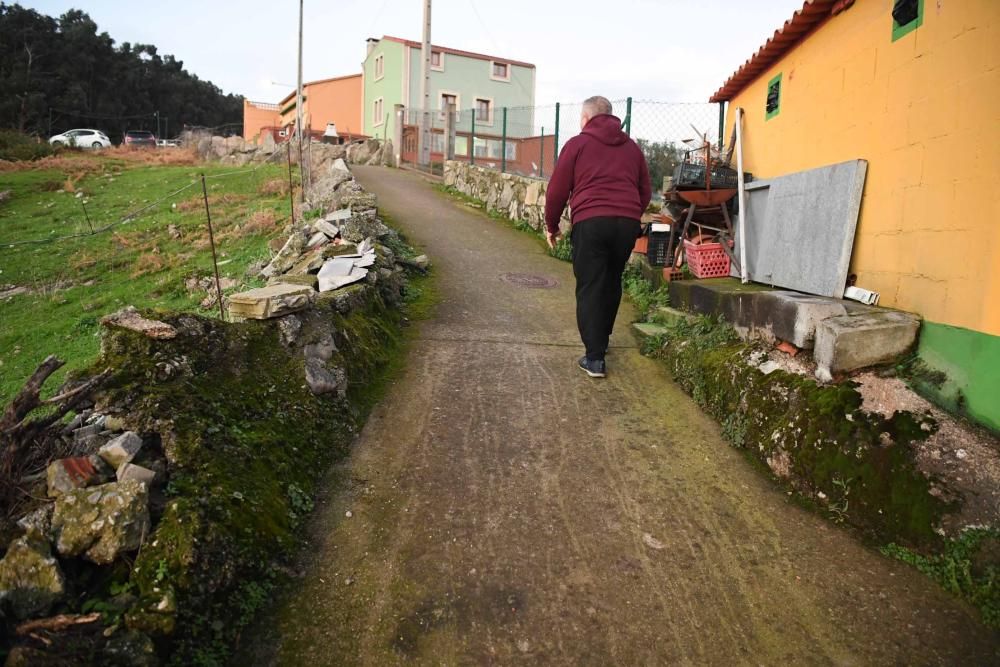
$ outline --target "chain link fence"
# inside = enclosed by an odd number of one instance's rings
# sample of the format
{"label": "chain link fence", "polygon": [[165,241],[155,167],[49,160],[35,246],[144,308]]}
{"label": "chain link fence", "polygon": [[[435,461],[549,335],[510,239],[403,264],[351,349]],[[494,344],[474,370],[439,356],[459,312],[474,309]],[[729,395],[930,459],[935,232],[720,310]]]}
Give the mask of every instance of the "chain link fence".
{"label": "chain link fence", "polygon": [[[454,111],[454,144],[452,152],[448,150],[448,113],[439,109],[428,112],[432,135],[430,164],[419,165],[419,125],[422,110],[404,109],[402,120],[403,145],[400,153],[401,163],[441,174],[444,162],[449,156],[487,168],[531,177],[549,178],[559,154],[569,140],[580,133],[582,102],[528,107],[494,108],[484,102],[477,108],[465,108]],[[653,192],[662,192],[665,177],[670,176],[686,151],[707,141],[717,145],[720,135],[721,105],[705,103],[672,103],[626,98],[612,101],[613,113],[623,121],[623,129],[641,146],[649,165]]]}

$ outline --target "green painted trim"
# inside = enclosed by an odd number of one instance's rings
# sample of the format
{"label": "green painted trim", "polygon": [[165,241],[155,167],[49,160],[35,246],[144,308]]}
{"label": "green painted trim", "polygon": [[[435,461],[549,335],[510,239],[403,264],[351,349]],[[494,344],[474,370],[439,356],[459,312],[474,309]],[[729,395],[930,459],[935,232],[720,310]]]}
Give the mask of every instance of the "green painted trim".
{"label": "green painted trim", "polygon": [[[781,84],[782,78],[782,73],[779,73],[768,82],[765,91],[765,120],[769,120],[779,114],[781,106],[782,94],[782,88]],[[779,86],[778,93],[778,105],[773,111],[767,112],[767,96],[771,88],[776,82]]]}
{"label": "green painted trim", "polygon": [[902,26],[898,24],[894,18],[892,18],[892,24],[891,41],[894,42],[918,28],[922,25],[924,13],[924,0],[918,0],[918,4],[917,17],[912,21]]}
{"label": "green painted trim", "polygon": [[[914,382],[915,388],[933,402],[951,411],[958,412],[1000,433],[1000,337],[963,328],[929,322],[923,322],[917,354],[928,372],[922,373]],[[936,371],[945,377],[928,377]]]}

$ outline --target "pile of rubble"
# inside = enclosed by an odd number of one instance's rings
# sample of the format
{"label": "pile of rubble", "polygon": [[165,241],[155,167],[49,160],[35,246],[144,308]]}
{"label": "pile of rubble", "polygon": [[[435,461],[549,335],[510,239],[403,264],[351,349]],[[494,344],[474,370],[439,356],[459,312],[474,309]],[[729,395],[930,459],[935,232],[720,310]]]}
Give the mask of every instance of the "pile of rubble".
{"label": "pile of rubble", "polygon": [[[0,563],[0,603],[13,619],[22,622],[41,617],[79,592],[66,571],[79,572],[81,567],[75,561],[84,560],[95,565],[110,568],[138,550],[152,530],[152,517],[161,513],[167,474],[167,464],[156,437],[145,439],[133,431],[125,430],[121,418],[83,410],[62,430],[62,439],[74,456],[53,461],[48,465],[44,480],[39,479],[37,493],[46,495],[52,502],[41,504],[20,518],[16,525],[24,534],[12,541]],[[128,642],[137,643],[134,650],[141,655],[152,651],[150,639],[130,632]],[[108,603],[123,613],[135,603],[135,596],[125,592]],[[37,619],[24,625],[41,623]]]}
{"label": "pile of rubble", "polygon": [[[271,134],[265,134],[259,142],[248,141],[239,136],[221,137],[206,133],[188,132],[182,138],[185,145],[194,147],[200,158],[239,166],[287,160],[287,149],[292,146],[291,161],[297,165],[298,159],[297,145],[291,146],[290,142],[277,143]],[[316,169],[323,169],[335,160],[342,159],[351,164],[394,166],[393,142],[368,139],[345,144],[331,144],[313,141],[304,146],[304,158]]]}
{"label": "pile of rubble", "polygon": [[230,315],[235,319],[269,319],[307,308],[319,294],[334,292],[363,281],[371,285],[378,285],[384,299],[390,303],[398,303],[405,268],[427,269],[430,263],[425,255],[410,259],[396,256],[390,246],[399,247],[398,235],[378,218],[375,196],[365,192],[354,178],[343,159],[338,159],[329,165],[309,193],[304,208],[313,216],[311,221],[300,221],[294,224],[288,238],[260,273],[268,282],[267,286],[233,295],[228,298]]}

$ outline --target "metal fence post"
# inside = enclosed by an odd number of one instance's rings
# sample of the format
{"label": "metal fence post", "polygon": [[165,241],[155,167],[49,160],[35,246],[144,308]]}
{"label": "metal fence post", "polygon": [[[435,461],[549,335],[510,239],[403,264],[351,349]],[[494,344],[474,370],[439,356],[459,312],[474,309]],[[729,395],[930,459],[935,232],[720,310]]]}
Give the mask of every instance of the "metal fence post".
{"label": "metal fence post", "polygon": [[540,178],[544,178],[544,126],[541,127],[540,144],[540,163],[539,174]]}
{"label": "metal fence post", "polygon": [[507,134],[507,115],[508,109],[504,106],[502,117],[502,142],[501,159],[502,173],[506,173],[506,156]]}
{"label": "metal fence post", "polygon": [[626,115],[623,124],[625,132],[630,137],[631,124],[632,102],[632,98],[631,96],[626,99]]}
{"label": "metal fence post", "polygon": [[446,125],[445,129],[446,137],[446,160],[454,160],[456,147],[456,113],[454,104],[449,104],[447,107]]}
{"label": "metal fence post", "polygon": [[559,145],[560,113],[560,104],[558,101],[555,106],[555,118],[554,141],[554,159],[558,161]]}
{"label": "metal fence post", "polygon": [[470,162],[471,166],[475,164],[475,123],[476,119],[475,117],[476,111],[474,107],[471,110],[471,129],[469,150]]}

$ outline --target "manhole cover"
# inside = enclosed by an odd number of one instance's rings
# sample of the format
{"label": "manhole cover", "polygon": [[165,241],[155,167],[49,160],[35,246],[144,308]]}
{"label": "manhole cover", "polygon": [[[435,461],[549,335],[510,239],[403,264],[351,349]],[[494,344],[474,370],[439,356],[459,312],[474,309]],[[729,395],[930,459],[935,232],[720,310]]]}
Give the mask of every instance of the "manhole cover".
{"label": "manhole cover", "polygon": [[558,286],[558,282],[554,279],[549,277],[539,275],[522,273],[506,273],[501,275],[501,279],[513,285],[520,287],[539,289],[550,289]]}

